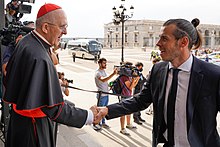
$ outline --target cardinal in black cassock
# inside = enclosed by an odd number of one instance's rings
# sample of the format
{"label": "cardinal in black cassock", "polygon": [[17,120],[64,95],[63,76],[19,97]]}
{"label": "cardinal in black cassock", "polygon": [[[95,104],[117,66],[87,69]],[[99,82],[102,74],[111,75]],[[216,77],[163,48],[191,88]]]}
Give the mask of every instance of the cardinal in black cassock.
{"label": "cardinal in black cassock", "polygon": [[[35,30],[34,30],[19,41],[14,53],[11,57],[7,66],[6,85],[6,89],[4,97],[4,101],[12,104],[6,147],[55,147],[55,141],[53,129],[53,121],[79,128],[88,122],[88,114],[91,114],[91,110],[87,111],[82,109],[73,107],[71,104],[64,102],[56,70],[50,57],[50,49],[51,45]],[[59,6],[52,4],[45,4],[38,12],[38,18],[47,13],[61,8]]]}

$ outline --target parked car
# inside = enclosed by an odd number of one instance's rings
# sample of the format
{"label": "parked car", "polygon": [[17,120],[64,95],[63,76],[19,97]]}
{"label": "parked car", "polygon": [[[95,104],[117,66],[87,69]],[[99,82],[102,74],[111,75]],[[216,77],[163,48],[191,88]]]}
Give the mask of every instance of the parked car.
{"label": "parked car", "polygon": [[[218,52],[213,52],[209,54],[207,54],[209,57],[210,58],[220,58],[220,51],[216,51]],[[205,53],[205,55],[201,56],[204,57],[207,55]]]}

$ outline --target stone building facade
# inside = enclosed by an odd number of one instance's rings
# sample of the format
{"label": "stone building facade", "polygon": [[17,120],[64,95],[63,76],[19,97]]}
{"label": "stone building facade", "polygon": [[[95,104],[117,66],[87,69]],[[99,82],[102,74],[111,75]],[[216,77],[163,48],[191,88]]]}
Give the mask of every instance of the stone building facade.
{"label": "stone building facade", "polygon": [[[124,47],[127,48],[154,48],[159,38],[160,31],[164,21],[152,20],[127,20],[124,25]],[[204,24],[200,24],[198,27],[199,31],[201,32],[204,39],[202,48],[208,48],[220,50],[220,25]],[[115,25],[111,22],[112,23],[105,24],[104,27],[104,47],[109,48],[121,48],[122,34],[122,29],[121,22],[119,25]]]}

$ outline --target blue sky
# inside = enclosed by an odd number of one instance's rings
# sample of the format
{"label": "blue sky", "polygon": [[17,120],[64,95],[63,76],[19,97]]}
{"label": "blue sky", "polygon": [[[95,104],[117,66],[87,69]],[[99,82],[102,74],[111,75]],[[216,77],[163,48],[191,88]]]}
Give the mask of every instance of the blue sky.
{"label": "blue sky", "polygon": [[[21,20],[35,20],[37,12],[41,5],[45,3],[53,3],[62,6],[65,11],[67,15],[68,21],[68,33],[65,37],[103,37],[104,33],[104,24],[111,22],[113,17],[112,13],[112,9],[114,6],[119,7],[121,0],[35,0],[35,2],[32,6],[32,14],[25,14]],[[134,15],[132,19],[138,20],[142,19],[161,20],[166,20],[172,18],[184,18],[188,20],[191,20],[196,17],[200,19],[201,23],[206,24],[215,24],[220,25],[219,0],[125,0],[125,7],[129,9],[132,4],[134,7]],[[5,6],[9,1],[11,0],[5,0]]]}

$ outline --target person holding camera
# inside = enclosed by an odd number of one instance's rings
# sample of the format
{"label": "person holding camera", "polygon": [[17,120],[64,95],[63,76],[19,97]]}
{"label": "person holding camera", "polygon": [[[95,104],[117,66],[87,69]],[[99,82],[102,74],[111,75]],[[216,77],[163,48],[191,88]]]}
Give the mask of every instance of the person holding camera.
{"label": "person holding camera", "polygon": [[[99,68],[96,70],[95,75],[95,83],[98,91],[103,92],[109,92],[108,81],[109,80],[117,73],[117,69],[115,68],[113,72],[108,76],[107,75],[105,71],[107,64],[107,60],[104,58],[100,58],[98,61]],[[107,106],[108,104],[109,98],[108,94],[100,93],[98,93],[97,96],[98,101],[97,106]],[[106,118],[103,118],[99,125],[95,125],[94,128],[96,130],[100,130],[101,128],[101,127],[109,129],[108,128],[110,127],[106,124],[105,119]]]}
{"label": "person holding camera", "polygon": [[[128,98],[132,96],[132,90],[137,84],[140,78],[139,76],[135,77],[131,77],[127,75],[124,74],[120,76],[120,82],[122,89],[122,93],[120,93],[124,96],[122,96],[120,101],[124,101],[123,100]],[[121,128],[120,133],[121,133],[128,136],[130,135],[125,128],[125,116],[121,116],[120,118],[120,122]],[[130,120],[131,116],[131,114],[127,115],[126,114],[127,123],[126,128],[131,129],[136,129],[137,127],[133,125],[132,124]],[[129,66],[132,66],[132,63],[130,62],[125,62],[124,65],[129,68]]]}
{"label": "person holding camera", "polygon": [[[23,16],[23,15],[24,14],[20,13],[19,12],[19,6],[20,4],[18,0],[11,0],[11,2],[9,2],[6,6],[5,11],[6,9],[5,21],[6,19],[5,25],[6,23],[6,27],[10,24],[15,23],[20,20]],[[19,14],[18,16],[18,12]]]}
{"label": "person holding camera", "polygon": [[69,85],[68,80],[64,78],[64,72],[58,72],[59,81],[60,83],[62,92],[67,96],[69,96],[69,90],[67,86]]}
{"label": "person holding camera", "polygon": [[6,76],[6,67],[9,60],[14,51],[15,47],[18,42],[23,36],[21,34],[17,34],[15,38],[16,38],[15,41],[13,41],[10,43],[9,44],[6,48],[6,49],[3,55],[3,59],[2,64],[3,62],[2,67],[3,75]]}
{"label": "person holding camera", "polygon": [[[21,39],[22,39],[23,35],[25,35],[24,32],[23,32],[20,29],[15,35],[15,40],[10,40],[11,42],[6,47],[5,51],[3,55],[2,68],[4,78],[6,75],[6,67],[9,60],[13,53],[16,46]],[[33,26],[34,22],[32,21],[26,21],[24,24],[25,27],[27,28],[34,29],[34,24]],[[27,32],[25,32],[25,33],[29,33]]]}
{"label": "person holding camera", "polygon": [[[140,78],[136,86],[135,86],[133,94],[135,95],[136,94],[140,93],[143,88],[144,84],[146,81],[146,79],[141,72],[143,71],[143,63],[139,62],[138,61],[135,65],[135,66],[139,72],[139,76]],[[138,111],[134,113],[133,112],[133,116],[134,122],[140,125],[142,125],[142,122],[145,122],[145,120],[141,118],[141,113],[142,112]]]}

